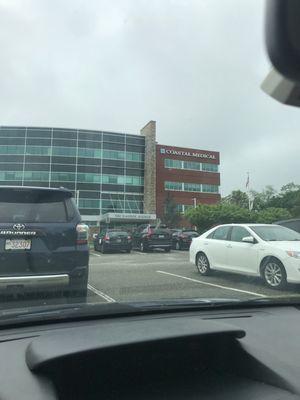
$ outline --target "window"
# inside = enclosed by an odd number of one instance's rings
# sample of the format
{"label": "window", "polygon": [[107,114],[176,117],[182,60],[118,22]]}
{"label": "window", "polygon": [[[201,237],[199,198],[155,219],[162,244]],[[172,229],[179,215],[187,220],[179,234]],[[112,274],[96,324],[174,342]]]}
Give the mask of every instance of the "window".
{"label": "window", "polygon": [[8,202],[0,201],[0,218],[1,222],[65,222],[67,219],[65,206],[63,201],[51,202],[46,201],[42,203],[30,202]]}
{"label": "window", "polygon": [[178,160],[169,159],[165,159],[164,162],[165,168],[171,168],[178,169],[182,169],[182,161]]}
{"label": "window", "polygon": [[136,176],[132,176],[116,175],[103,175],[102,177],[103,181],[102,179],[103,184],[109,184],[126,185],[130,185],[139,186],[144,184],[144,180],[143,177]]}
{"label": "window", "polygon": [[13,137],[24,138],[25,136],[25,129],[1,129],[1,126],[0,128],[0,137],[6,137],[10,138]]}
{"label": "window", "polygon": [[14,145],[7,145],[5,146],[0,146],[0,154],[16,154],[16,155],[20,154],[24,154],[24,146]]}
{"label": "window", "polygon": [[219,189],[217,185],[214,185],[202,184],[202,191],[206,193],[218,193]]}
{"label": "window", "polygon": [[71,156],[76,157],[76,148],[74,147],[53,147],[52,150],[52,155],[55,156]]}
{"label": "window", "polygon": [[52,181],[61,182],[74,182],[76,174],[71,172],[52,172],[51,175],[51,179]]}
{"label": "window", "polygon": [[197,162],[184,161],[183,164],[183,168],[185,169],[192,170],[196,170],[200,171],[201,169],[201,163]]}
{"label": "window", "polygon": [[203,171],[212,172],[218,172],[218,166],[217,164],[203,163],[202,164],[202,169]]}
{"label": "window", "polygon": [[51,153],[51,149],[50,147],[42,146],[35,146],[30,145],[26,146],[26,155],[42,155],[49,156]]}
{"label": "window", "polygon": [[172,182],[166,181],[165,184],[165,190],[167,190],[182,191],[183,189],[183,184],[179,182]]}
{"label": "window", "polygon": [[53,146],[62,147],[75,147],[77,146],[77,142],[76,140],[66,139],[53,139],[53,143],[52,141]]}
{"label": "window", "polygon": [[103,150],[102,158],[103,157],[105,159],[110,159],[123,160],[125,157],[125,153],[121,151],[105,150]]}
{"label": "window", "polygon": [[218,193],[218,186],[216,185],[211,185],[196,183],[175,182],[171,182],[167,181],[165,183],[165,190],[183,191],[192,192],[199,192],[214,193]]}
{"label": "window", "polygon": [[101,182],[101,176],[100,174],[86,173],[78,173],[77,176],[77,181],[79,182],[86,183],[84,182],[92,183],[96,183],[100,184]]}
{"label": "window", "polygon": [[77,131],[75,131],[69,130],[71,131],[59,129],[54,129],[53,132],[53,138],[62,139],[77,139]]}
{"label": "window", "polygon": [[262,239],[266,241],[300,241],[300,234],[290,229],[281,226],[275,225],[271,226],[265,225],[266,226],[262,225],[263,226],[251,226],[251,229]]}
{"label": "window", "polygon": [[181,214],[185,213],[186,210],[190,208],[193,208],[193,205],[187,204],[177,204],[176,207],[176,212],[179,213],[183,213]]}
{"label": "window", "polygon": [[89,209],[96,208],[100,208],[100,200],[94,199],[79,199],[79,207],[82,208],[91,208]]}
{"label": "window", "polygon": [[197,192],[201,192],[201,184],[193,183],[184,183],[184,191]]}
{"label": "window", "polygon": [[49,172],[43,171],[25,171],[24,174],[24,180],[27,181],[48,181],[49,179]]}
{"label": "window", "polygon": [[242,240],[244,237],[251,236],[251,235],[245,228],[236,226],[238,227],[233,227],[231,233],[231,241],[240,242],[242,242]]}
{"label": "window", "polygon": [[101,150],[99,149],[81,148],[78,148],[78,157],[91,158],[101,158]]}
{"label": "window", "polygon": [[106,142],[123,143],[125,142],[125,137],[126,136],[112,133],[104,133],[103,136],[103,141]]}
{"label": "window", "polygon": [[81,131],[81,129],[78,133],[78,139],[83,140],[88,140],[101,141],[102,137],[102,132],[85,131]]}
{"label": "window", "polygon": [[184,161],[172,159],[166,159],[165,158],[164,163],[165,168],[183,169],[186,170],[204,171],[209,172],[218,172],[218,164],[203,163],[192,161]]}
{"label": "window", "polygon": [[218,240],[228,240],[228,235],[230,228],[230,226],[223,226],[218,228],[207,237],[210,238]]}
{"label": "window", "polygon": [[[26,143],[27,146],[50,146],[51,144],[51,139],[37,138],[27,138]],[[11,144],[13,144],[12,142]]]}
{"label": "window", "polygon": [[27,138],[51,138],[51,130],[32,129],[31,129],[27,129]]}

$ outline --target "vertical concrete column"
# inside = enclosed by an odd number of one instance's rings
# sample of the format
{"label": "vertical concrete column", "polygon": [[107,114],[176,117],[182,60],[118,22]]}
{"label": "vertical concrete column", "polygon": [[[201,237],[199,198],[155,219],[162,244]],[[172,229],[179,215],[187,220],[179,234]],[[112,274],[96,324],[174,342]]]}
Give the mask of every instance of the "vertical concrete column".
{"label": "vertical concrete column", "polygon": [[145,138],[145,158],[144,181],[144,213],[152,213],[156,214],[156,121],[150,121],[142,128],[140,132]]}

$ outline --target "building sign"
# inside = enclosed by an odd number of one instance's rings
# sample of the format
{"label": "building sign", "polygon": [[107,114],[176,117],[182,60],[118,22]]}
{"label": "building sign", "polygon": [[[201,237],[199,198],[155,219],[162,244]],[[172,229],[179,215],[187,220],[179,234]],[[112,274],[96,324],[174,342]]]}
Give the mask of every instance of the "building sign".
{"label": "building sign", "polygon": [[129,213],[108,213],[104,215],[104,216],[107,222],[108,222],[111,220],[116,220],[114,219],[121,220],[141,220],[145,221],[150,220],[156,220],[156,214],[149,214]]}
{"label": "building sign", "polygon": [[187,151],[182,151],[178,150],[161,148],[160,151],[161,154],[174,155],[179,156],[196,157],[206,159],[216,159],[215,155],[206,153],[193,152]]}

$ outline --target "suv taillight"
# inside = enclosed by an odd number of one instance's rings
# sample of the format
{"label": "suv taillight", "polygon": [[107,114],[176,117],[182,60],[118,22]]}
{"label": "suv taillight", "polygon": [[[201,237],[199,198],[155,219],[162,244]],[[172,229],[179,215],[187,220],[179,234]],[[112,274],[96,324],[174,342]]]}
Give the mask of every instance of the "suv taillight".
{"label": "suv taillight", "polygon": [[147,237],[150,238],[151,238],[151,236],[154,232],[154,230],[150,227],[148,227],[147,232]]}
{"label": "suv taillight", "polygon": [[132,239],[132,238],[129,234],[127,237],[128,241],[131,241]]}
{"label": "suv taillight", "polygon": [[77,236],[76,244],[87,244],[88,242],[89,227],[86,225],[81,223],[76,226]]}
{"label": "suv taillight", "polygon": [[110,239],[109,235],[107,233],[104,237],[104,241],[109,241]]}

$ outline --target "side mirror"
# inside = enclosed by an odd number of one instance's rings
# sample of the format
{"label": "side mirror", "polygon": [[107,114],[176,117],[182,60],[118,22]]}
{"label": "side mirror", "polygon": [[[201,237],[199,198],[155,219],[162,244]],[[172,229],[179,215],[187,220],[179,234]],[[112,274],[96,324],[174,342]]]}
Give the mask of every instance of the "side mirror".
{"label": "side mirror", "polygon": [[251,236],[246,236],[248,237],[243,237],[242,240],[242,242],[246,243],[250,243],[252,244],[256,243],[256,242],[255,238]]}

